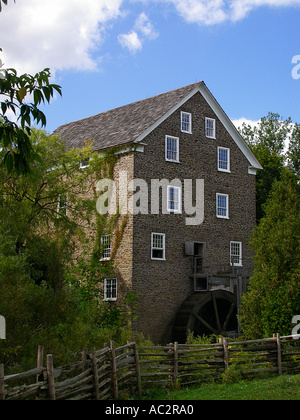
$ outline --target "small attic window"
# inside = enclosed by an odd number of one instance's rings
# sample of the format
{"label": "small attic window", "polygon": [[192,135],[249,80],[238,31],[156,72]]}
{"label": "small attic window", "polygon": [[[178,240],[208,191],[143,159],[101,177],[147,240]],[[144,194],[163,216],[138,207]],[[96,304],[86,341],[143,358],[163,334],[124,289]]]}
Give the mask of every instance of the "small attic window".
{"label": "small attic window", "polygon": [[192,134],[192,115],[191,113],[181,112],[181,130],[182,132]]}
{"label": "small attic window", "polygon": [[215,119],[210,118],[206,118],[205,121],[205,127],[206,137],[215,139],[216,137],[216,123]]}
{"label": "small attic window", "polygon": [[80,169],[84,169],[88,167],[89,167],[90,163],[88,162],[90,162],[90,158],[88,158],[80,162]]}

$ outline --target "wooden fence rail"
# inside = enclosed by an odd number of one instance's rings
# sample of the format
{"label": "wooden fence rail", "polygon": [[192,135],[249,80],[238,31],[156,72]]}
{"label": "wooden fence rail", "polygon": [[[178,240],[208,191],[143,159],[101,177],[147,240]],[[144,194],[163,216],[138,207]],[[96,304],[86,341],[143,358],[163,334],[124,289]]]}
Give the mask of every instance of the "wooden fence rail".
{"label": "wooden fence rail", "polygon": [[194,345],[173,343],[166,346],[138,347],[136,343],[131,343],[116,349],[112,341],[108,347],[98,351],[83,349],[82,360],[69,366],[54,368],[52,355],[48,355],[46,361],[46,367],[43,367],[43,347],[39,345],[37,368],[30,371],[8,376],[4,376],[4,367],[0,363],[0,400],[106,400],[135,395],[141,396],[144,389],[151,386],[183,387],[201,383],[209,379],[219,380],[232,371],[237,371],[244,377],[255,377],[259,375],[269,374],[300,373],[300,336],[293,336],[281,337],[277,335],[272,338],[252,341],[229,341],[223,337],[218,344]]}

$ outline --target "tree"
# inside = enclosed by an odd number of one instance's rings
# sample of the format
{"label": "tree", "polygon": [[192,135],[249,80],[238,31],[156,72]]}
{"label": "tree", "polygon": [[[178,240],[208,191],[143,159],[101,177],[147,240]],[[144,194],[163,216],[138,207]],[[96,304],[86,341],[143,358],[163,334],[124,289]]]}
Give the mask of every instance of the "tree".
{"label": "tree", "polygon": [[[61,87],[55,84],[50,84],[50,69],[46,69],[33,76],[26,74],[18,76],[17,71],[13,69],[1,70],[0,79],[0,96],[5,98],[0,104],[0,142],[5,153],[2,160],[10,174],[14,168],[18,175],[30,172],[30,164],[40,160],[39,155],[34,152],[30,141],[31,129],[32,123],[41,124],[44,128],[46,125],[46,115],[37,107],[42,103],[49,103],[56,90],[61,96]],[[7,115],[8,111],[13,111],[19,124],[10,120]],[[29,96],[33,99],[27,104],[26,100]]]}
{"label": "tree", "polygon": [[[7,319],[7,339],[0,343],[0,362],[21,361],[21,356],[35,354],[37,345],[45,343],[52,354],[68,354],[72,352],[81,351],[83,347],[99,347],[112,339],[117,340],[124,333],[129,340],[128,317],[123,306],[113,306],[103,302],[103,292],[101,285],[105,277],[111,277],[112,262],[100,263],[101,251],[101,243],[100,220],[97,221],[95,181],[101,179],[101,173],[107,164],[105,156],[94,153],[89,165],[82,171],[79,162],[88,160],[92,152],[92,144],[87,144],[83,150],[67,150],[65,145],[57,136],[51,136],[40,130],[32,129],[30,141],[34,152],[43,156],[43,160],[36,162],[34,172],[20,176],[13,172],[9,173],[5,166],[0,167],[0,314]],[[0,151],[0,160],[6,152]]]}
{"label": "tree", "polygon": [[[44,128],[46,125],[46,115],[37,107],[42,103],[49,103],[56,90],[61,96],[61,86],[49,83],[51,75],[49,67],[33,76],[29,74],[18,75],[16,69],[3,69],[3,64],[0,59],[0,97],[7,98],[0,101],[0,147],[6,151],[3,157],[2,163],[6,165],[8,172],[12,172],[14,168],[18,175],[30,172],[30,164],[40,160],[39,155],[33,152],[30,140],[31,128],[31,123],[40,124]],[[8,111],[12,111],[16,117],[18,124],[7,117]],[[7,5],[7,0],[0,0],[0,13],[2,10],[2,3]],[[29,103],[25,102],[29,97],[31,98]]]}
{"label": "tree", "polygon": [[300,124],[295,123],[294,127],[291,136],[291,137],[288,150],[288,165],[291,170],[297,175],[300,177]]}
{"label": "tree", "polygon": [[281,179],[282,175],[285,171],[286,167],[287,157],[285,150],[290,138],[292,130],[291,118],[284,120],[279,114],[269,113],[266,118],[264,116],[254,128],[249,125],[243,124],[242,128],[240,132],[244,139],[251,149],[263,167],[263,171],[258,171],[256,178],[256,202],[257,224],[264,215],[264,205],[269,196],[274,181]]}
{"label": "tree", "polygon": [[269,337],[274,333],[279,333],[283,335],[290,335],[292,330],[291,320],[296,315],[300,314],[300,256],[299,252],[300,246],[300,187],[295,176],[287,170],[283,175],[281,180],[275,181],[265,207],[265,216],[261,220],[251,240],[251,244],[255,252],[255,268],[253,276],[250,280],[249,288],[242,300],[242,314],[241,319],[243,332],[246,337],[253,338]]}

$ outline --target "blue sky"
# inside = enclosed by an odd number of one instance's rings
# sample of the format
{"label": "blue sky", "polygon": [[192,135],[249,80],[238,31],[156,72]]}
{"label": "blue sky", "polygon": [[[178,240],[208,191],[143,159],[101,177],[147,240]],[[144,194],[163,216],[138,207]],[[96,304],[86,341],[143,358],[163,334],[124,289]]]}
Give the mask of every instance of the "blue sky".
{"label": "blue sky", "polygon": [[292,78],[292,58],[300,54],[300,0],[87,0],[16,0],[16,4],[9,0],[0,15],[0,46],[3,50],[0,56],[6,67],[15,67],[21,72],[34,73],[46,67],[51,67],[54,81],[62,86],[63,98],[57,97],[45,110],[48,122],[47,129],[50,133],[60,125],[196,82],[203,80],[231,119],[235,120],[244,119],[255,121],[273,111],[300,124],[300,79]]}

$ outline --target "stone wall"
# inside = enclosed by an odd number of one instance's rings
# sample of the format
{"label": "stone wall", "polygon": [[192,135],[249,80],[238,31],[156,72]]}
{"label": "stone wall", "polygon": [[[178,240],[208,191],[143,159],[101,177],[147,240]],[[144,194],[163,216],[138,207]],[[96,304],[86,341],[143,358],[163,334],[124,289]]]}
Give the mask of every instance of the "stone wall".
{"label": "stone wall", "polygon": [[[230,241],[243,242],[243,268],[252,269],[251,252],[247,242],[255,224],[255,176],[248,174],[249,163],[199,92],[198,93],[166,120],[142,141],[146,144],[144,153],[135,153],[134,164],[134,177],[146,180],[149,186],[149,212],[151,179],[167,179],[171,181],[176,178],[181,179],[203,179],[205,184],[205,220],[200,226],[186,226],[186,214],[150,215],[136,215],[133,219],[133,272],[132,283],[133,289],[139,296],[139,308],[138,319],[135,328],[151,338],[156,343],[165,343],[171,339],[172,323],[181,304],[193,291],[193,284],[189,277],[192,273],[191,260],[184,254],[184,245],[186,241],[204,242],[206,246],[206,262],[212,266],[230,265]],[[166,261],[152,261],[151,256],[151,232],[166,234]],[[166,162],[165,157],[165,135],[180,137],[180,163]],[[217,166],[217,146],[230,148],[231,173],[219,172]],[[229,194],[229,219],[217,219],[216,214],[216,193]],[[181,133],[181,111],[192,113],[192,134]],[[216,139],[207,138],[205,134],[205,117],[215,118],[216,122]]]}

